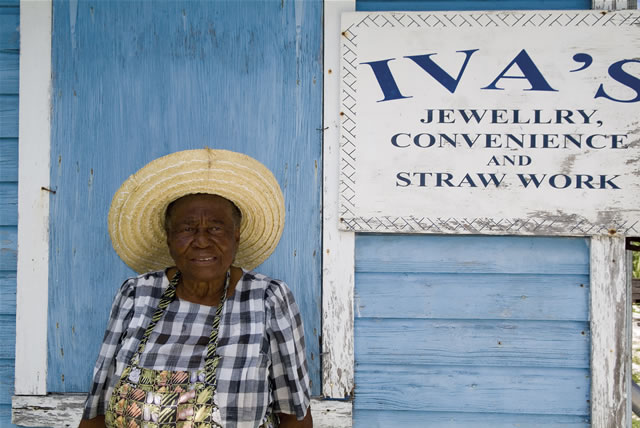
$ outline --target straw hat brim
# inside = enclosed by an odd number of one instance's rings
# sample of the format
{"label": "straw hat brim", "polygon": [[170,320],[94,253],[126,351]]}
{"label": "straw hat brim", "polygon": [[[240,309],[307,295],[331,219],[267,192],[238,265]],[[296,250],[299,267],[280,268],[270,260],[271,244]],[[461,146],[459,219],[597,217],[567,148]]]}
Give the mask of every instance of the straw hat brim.
{"label": "straw hat brim", "polygon": [[114,195],[108,217],[108,228],[114,249],[123,261],[135,271],[141,273],[163,269],[175,264],[169,254],[164,224],[166,209],[171,202],[189,194],[202,193],[219,195],[233,202],[242,213],[239,244],[233,265],[247,269],[253,269],[267,259],[276,248],[284,227],[285,211],[283,194],[273,174],[261,163],[246,155],[226,150],[208,149],[198,149],[178,152],[154,160],[129,177]]}

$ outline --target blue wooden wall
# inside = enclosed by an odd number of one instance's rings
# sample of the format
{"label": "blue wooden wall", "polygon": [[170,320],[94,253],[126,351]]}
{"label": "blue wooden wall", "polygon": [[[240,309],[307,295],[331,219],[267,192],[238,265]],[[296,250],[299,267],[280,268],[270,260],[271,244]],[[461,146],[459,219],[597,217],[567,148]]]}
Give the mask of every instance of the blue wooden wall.
{"label": "blue wooden wall", "polygon": [[[369,428],[393,426],[453,428],[560,427],[590,427],[589,251],[587,239],[517,237],[358,235],[356,241],[355,314],[355,378],[354,427]],[[356,7],[358,11],[414,10],[590,9],[591,0],[401,0],[357,0]]]}
{"label": "blue wooden wall", "polygon": [[355,378],[354,427],[369,428],[390,426],[455,428],[550,427],[590,427],[589,247],[587,239],[569,238],[398,235],[358,235],[356,239],[355,332]]}
{"label": "blue wooden wall", "polygon": [[579,9],[591,9],[591,0],[356,0],[356,7],[358,11],[415,11],[428,10],[435,11],[458,10],[518,10],[522,9],[537,10],[556,10]]}
{"label": "blue wooden wall", "polygon": [[86,392],[114,293],[124,279],[133,274],[114,253],[107,232],[107,213],[111,198],[123,180],[152,159],[182,149],[209,147],[238,150],[258,159],[273,171],[285,193],[287,216],[283,237],[274,255],[257,270],[288,282],[303,312],[314,395],[320,395],[320,370],[319,347],[321,296],[321,254],[322,2],[318,0],[186,1],[156,2],[140,1],[100,2],[78,0],[54,2],[52,63],[53,69],[53,97],[51,170],[51,214],[48,390],[52,392]]}
{"label": "blue wooden wall", "polygon": [[11,399],[14,389],[16,292],[17,242],[18,130],[19,24],[19,4],[17,0],[0,0],[0,7],[0,427],[11,427]]}

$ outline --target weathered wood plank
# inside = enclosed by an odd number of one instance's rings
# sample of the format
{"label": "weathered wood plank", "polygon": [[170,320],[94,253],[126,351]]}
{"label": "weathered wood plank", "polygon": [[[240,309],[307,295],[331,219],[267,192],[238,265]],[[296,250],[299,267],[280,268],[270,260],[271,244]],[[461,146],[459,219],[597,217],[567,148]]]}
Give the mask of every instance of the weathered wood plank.
{"label": "weathered wood plank", "polygon": [[[13,415],[14,423],[23,426],[39,427],[44,426],[58,428],[76,427],[81,417],[85,398],[85,394],[52,394],[45,396],[13,396]],[[322,400],[312,399],[311,406],[315,428],[351,428],[351,420],[352,406],[350,402],[331,400]]]}
{"label": "weathered wood plank", "polygon": [[594,427],[603,428],[627,427],[630,423],[630,408],[629,404],[631,344],[630,336],[631,320],[631,306],[630,273],[627,267],[627,259],[624,236],[597,236],[591,238],[591,322],[592,344],[591,352],[592,370],[592,422]]}
{"label": "weathered wood plank", "polygon": [[0,346],[0,360],[5,359],[13,361],[15,357],[15,336],[16,332],[15,325],[15,315],[11,314],[0,315],[0,332],[0,342],[3,346]]}
{"label": "weathered wood plank", "polygon": [[19,78],[19,56],[18,52],[0,51],[0,94],[18,94]]}
{"label": "weathered wood plank", "polygon": [[0,138],[14,138],[18,137],[18,95],[0,95]]}
{"label": "weathered wood plank", "polygon": [[38,396],[25,396],[17,395],[13,396],[12,404],[13,410],[13,423],[22,426],[40,427],[44,426],[51,427],[77,427],[81,418],[86,394],[54,394],[56,395]]}
{"label": "weathered wood plank", "polygon": [[4,7],[0,9],[0,51],[4,51],[8,50],[17,51],[19,48],[19,7]]}
{"label": "weathered wood plank", "polygon": [[[58,192],[51,197],[51,237],[49,326],[59,325],[59,334],[49,336],[49,390],[58,392],[88,389],[94,356],[70,350],[97,348],[115,289],[132,274],[113,251],[108,237],[106,217],[112,196],[123,180],[150,160],[177,150],[208,147],[241,151],[257,159],[270,168],[281,185],[286,201],[286,225],[277,250],[257,271],[288,282],[301,309],[305,327],[308,363],[314,394],[320,394],[321,277],[322,145],[322,1],[270,1],[210,2],[184,0],[168,2],[54,2],[52,61],[53,67],[53,109],[51,139],[52,186]],[[86,306],[93,306],[96,316],[86,319]]]}
{"label": "weathered wood plank", "polygon": [[315,428],[352,428],[352,404],[350,401],[328,400],[324,400],[312,399],[311,406],[313,419]]}
{"label": "weathered wood plank", "polygon": [[420,272],[443,273],[509,273],[532,274],[588,274],[589,257],[587,240],[580,238],[569,238],[561,239],[542,237],[497,237],[453,236],[401,235],[385,235],[357,234],[356,239],[357,249],[355,263],[356,272]]}
{"label": "weathered wood plank", "polygon": [[[13,357],[9,358],[0,357],[0,405],[4,405],[11,404],[11,398],[13,393],[14,387],[14,364]],[[5,420],[0,419],[0,425],[4,426],[3,423]]]}
{"label": "weathered wood plank", "polygon": [[18,186],[17,182],[0,182],[0,226],[17,226],[18,220]]}
{"label": "weathered wood plank", "polygon": [[379,319],[357,319],[355,325],[355,349],[358,365],[365,364],[412,365],[416,364],[493,366],[502,367],[546,367],[589,368],[589,356],[590,342],[587,322],[506,321],[494,320],[429,320]]}
{"label": "weathered wood plank", "polygon": [[11,138],[9,139],[0,139],[0,181],[18,181],[18,138]]}
{"label": "weathered wood plank", "polygon": [[16,393],[29,394],[46,393],[46,364],[49,237],[49,193],[40,189],[49,186],[50,167],[49,162],[50,125],[51,35],[51,0],[25,2],[21,3],[20,104],[21,117],[30,119],[19,121],[19,157],[23,162],[19,169],[18,203],[19,223],[18,234],[22,249],[19,254],[17,279],[18,291],[16,298],[17,311],[16,326]]}
{"label": "weathered wood plank", "polygon": [[0,271],[0,315],[16,315],[16,273],[13,271]]}
{"label": "weathered wood plank", "polygon": [[531,428],[549,427],[560,428],[591,428],[589,417],[577,416],[549,415],[531,415],[483,413],[451,412],[426,412],[392,411],[360,410],[354,410],[353,423],[353,428],[390,427],[415,428],[435,427],[440,428]]}
{"label": "weathered wood plank", "polygon": [[538,9],[542,10],[575,9],[590,9],[591,0],[568,0],[563,1],[553,0],[507,0],[485,1],[461,0],[412,0],[359,0],[356,2],[358,11],[418,11],[429,10],[433,11],[462,10],[511,10],[528,9],[533,10]]}
{"label": "weathered wood plank", "polygon": [[461,408],[466,412],[584,415],[589,415],[589,369],[516,368],[445,366],[418,366],[358,365],[355,380],[357,386],[354,409],[458,412]]}
{"label": "weathered wood plank", "polygon": [[0,404],[0,421],[3,421],[3,427],[10,428],[18,428],[18,427],[10,422],[11,420],[11,415],[12,411],[11,404]]}
{"label": "weathered wood plank", "polygon": [[587,321],[589,304],[589,275],[562,275],[460,274],[362,273],[356,276],[355,303],[355,317],[425,318],[488,319],[569,320]]}
{"label": "weathered wood plank", "polygon": [[17,260],[17,228],[14,226],[0,226],[0,253],[3,257],[0,257],[0,270],[15,271]]}
{"label": "weathered wood plank", "polygon": [[339,46],[340,30],[340,13],[346,11],[353,11],[355,2],[351,0],[345,1],[324,1],[324,77],[323,192],[323,247],[322,251],[323,271],[322,316],[323,320],[322,379],[322,396],[334,398],[343,398],[351,395],[353,390],[354,349],[353,312],[354,268],[354,232],[341,232],[338,228],[339,219],[338,200],[340,147],[339,142],[340,107],[339,82],[339,49],[330,48]]}

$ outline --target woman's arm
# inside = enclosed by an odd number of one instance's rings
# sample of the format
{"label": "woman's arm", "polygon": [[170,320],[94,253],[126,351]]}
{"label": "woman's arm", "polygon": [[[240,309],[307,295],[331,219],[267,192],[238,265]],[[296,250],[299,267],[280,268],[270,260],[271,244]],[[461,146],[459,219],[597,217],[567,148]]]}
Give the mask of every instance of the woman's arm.
{"label": "woman's arm", "polygon": [[297,420],[295,415],[280,413],[278,415],[280,422],[280,428],[312,428],[313,424],[311,412],[310,407],[307,410],[305,418],[302,420]]}
{"label": "woman's arm", "polygon": [[98,416],[92,419],[83,419],[81,420],[78,428],[105,428],[105,416],[103,415],[98,415]]}

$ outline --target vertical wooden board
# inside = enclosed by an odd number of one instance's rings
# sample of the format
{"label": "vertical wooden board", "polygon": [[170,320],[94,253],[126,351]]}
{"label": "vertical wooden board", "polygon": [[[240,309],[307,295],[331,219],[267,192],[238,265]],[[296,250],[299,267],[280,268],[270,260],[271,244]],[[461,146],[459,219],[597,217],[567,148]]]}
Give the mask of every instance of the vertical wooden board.
{"label": "vertical wooden board", "polygon": [[17,228],[14,226],[0,226],[0,271],[6,270],[9,271],[15,271],[17,260]]}
{"label": "vertical wooden board", "polygon": [[353,396],[354,353],[353,344],[354,336],[353,325],[354,321],[353,304],[354,280],[354,233],[338,230],[339,215],[338,189],[340,185],[340,146],[339,142],[340,116],[340,75],[339,70],[340,54],[337,48],[341,34],[341,12],[353,12],[356,2],[352,0],[324,1],[324,48],[323,153],[323,250],[322,257],[323,267],[322,278],[323,282],[322,295],[323,302],[322,315],[323,340],[322,355],[322,393],[324,397],[342,399]]}
{"label": "vertical wooden board", "polygon": [[19,65],[19,55],[17,51],[0,51],[0,94],[18,94],[19,78],[18,73]]}
{"label": "vertical wooden board", "polygon": [[18,138],[8,138],[6,139],[0,139],[0,181],[10,181],[14,182],[18,181]]}
{"label": "vertical wooden board", "polygon": [[17,182],[0,182],[0,226],[16,226],[18,221],[17,202],[18,187]]}
{"label": "vertical wooden board", "polygon": [[0,138],[18,138],[18,95],[0,95]]}
{"label": "vertical wooden board", "polygon": [[154,158],[182,149],[207,147],[238,150],[258,159],[273,171],[285,194],[287,219],[283,237],[273,256],[256,270],[289,283],[303,312],[313,393],[319,395],[320,273],[321,169],[322,1],[278,1],[227,2],[54,2],[53,57],[53,106],[51,162],[51,185],[57,192],[51,196],[51,234],[49,332],[49,392],[86,391],[114,290],[132,273],[115,255],[107,234],[106,217],[112,195],[126,177]]}
{"label": "vertical wooden board", "polygon": [[595,427],[609,428],[626,427],[630,424],[630,416],[631,342],[630,334],[631,324],[631,305],[630,274],[627,268],[627,259],[624,236],[598,236],[591,239],[591,320],[592,342],[591,357],[592,369],[592,420]]}
{"label": "vertical wooden board", "polygon": [[440,10],[444,11],[449,10],[506,10],[537,9],[541,10],[584,9],[589,9],[591,5],[591,0],[506,0],[484,1],[462,0],[362,0],[357,0],[357,11],[418,11],[427,10],[436,11]]}

